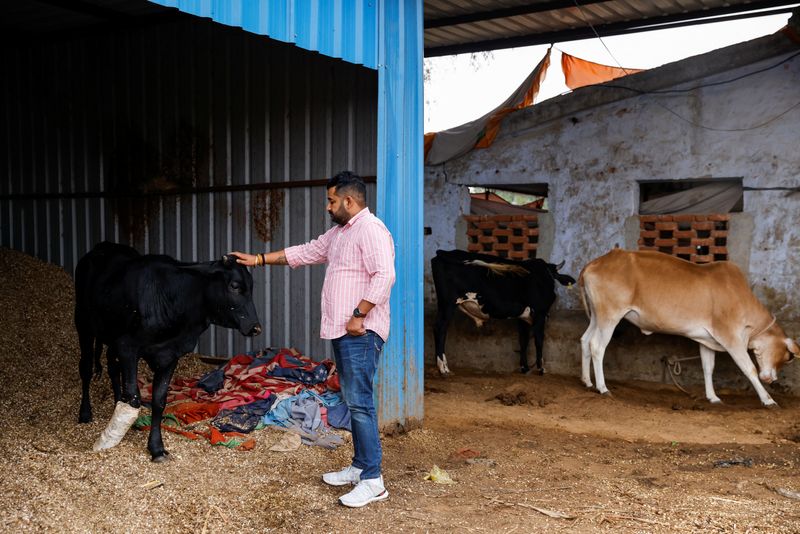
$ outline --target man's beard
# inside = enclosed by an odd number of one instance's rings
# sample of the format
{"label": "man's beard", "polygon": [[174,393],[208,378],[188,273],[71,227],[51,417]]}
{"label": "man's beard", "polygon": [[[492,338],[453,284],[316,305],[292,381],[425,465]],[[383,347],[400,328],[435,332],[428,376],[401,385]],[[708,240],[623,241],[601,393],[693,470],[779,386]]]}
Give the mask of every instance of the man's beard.
{"label": "man's beard", "polygon": [[349,215],[345,209],[342,206],[337,212],[333,212],[329,211],[329,216],[333,222],[340,226],[344,226],[350,219]]}

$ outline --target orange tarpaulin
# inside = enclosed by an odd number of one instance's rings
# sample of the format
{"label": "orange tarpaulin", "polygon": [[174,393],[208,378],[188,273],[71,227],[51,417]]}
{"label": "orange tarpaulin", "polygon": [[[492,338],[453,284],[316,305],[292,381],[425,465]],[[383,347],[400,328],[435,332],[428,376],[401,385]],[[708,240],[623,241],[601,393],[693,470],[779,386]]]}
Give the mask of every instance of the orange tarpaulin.
{"label": "orange tarpaulin", "polygon": [[512,107],[499,110],[491,116],[485,127],[483,137],[476,143],[475,148],[487,148],[492,144],[499,131],[501,122],[506,115],[512,111],[518,110],[532,105],[536,96],[539,91],[550,63],[550,50],[549,48],[541,63],[537,66],[537,70],[531,81],[528,89],[524,95],[523,100]]}
{"label": "orange tarpaulin", "polygon": [[635,69],[614,67],[591,62],[562,52],[562,68],[565,78],[566,85],[572,90],[589,85],[603,83],[627,75],[640,72],[644,69]]}
{"label": "orange tarpaulin", "polygon": [[424,134],[424,153],[426,157],[428,153],[433,143],[433,142],[436,135],[437,134],[434,132],[428,133]]}
{"label": "orange tarpaulin", "polygon": [[[424,134],[424,161],[426,165],[436,165],[460,156],[475,148],[487,148],[492,144],[499,132],[502,121],[509,113],[532,105],[543,81],[550,62],[551,49],[548,49],[544,57],[518,88],[501,104],[493,110],[478,119],[447,130]],[[604,82],[630,74],[641,72],[643,69],[628,69],[608,66],[581,59],[562,52],[562,66],[567,86],[571,89]]]}

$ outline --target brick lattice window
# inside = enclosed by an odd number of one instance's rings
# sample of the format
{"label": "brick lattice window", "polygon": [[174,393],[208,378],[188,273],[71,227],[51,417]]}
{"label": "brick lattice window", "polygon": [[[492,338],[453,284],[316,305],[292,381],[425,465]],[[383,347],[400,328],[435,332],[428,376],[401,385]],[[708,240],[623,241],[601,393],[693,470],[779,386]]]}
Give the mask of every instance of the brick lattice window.
{"label": "brick lattice window", "polygon": [[464,217],[467,222],[468,251],[489,254],[509,259],[520,260],[535,258],[538,242],[539,231],[537,214],[530,215],[468,215]]}
{"label": "brick lattice window", "polygon": [[655,250],[679,257],[695,263],[706,263],[717,261],[728,260],[727,240],[730,226],[730,214],[693,215],[689,214],[675,214],[673,215],[640,215],[640,238],[638,244],[640,250]]}

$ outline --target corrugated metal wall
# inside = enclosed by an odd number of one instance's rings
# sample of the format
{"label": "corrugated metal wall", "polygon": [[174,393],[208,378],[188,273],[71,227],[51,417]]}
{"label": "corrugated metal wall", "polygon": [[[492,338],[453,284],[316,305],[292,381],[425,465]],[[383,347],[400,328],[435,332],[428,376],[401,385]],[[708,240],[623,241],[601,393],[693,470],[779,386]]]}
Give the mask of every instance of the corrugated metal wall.
{"label": "corrugated metal wall", "polygon": [[149,0],[154,3],[177,8],[183,12],[212,19],[219,23],[242,28],[255,34],[263,35],[332,57],[373,68],[377,68],[378,52],[377,42],[378,16],[377,2],[373,0],[156,0]]}
{"label": "corrugated metal wall", "polygon": [[[119,30],[44,43],[22,44],[0,49],[5,72],[1,83],[0,151],[0,245],[27,252],[72,271],[78,258],[101,239],[130,243],[142,252],[167,253],[185,261],[207,261],[231,250],[275,250],[312,239],[329,227],[323,186],[247,191],[205,192],[175,195],[170,190],[324,179],[345,168],[369,177],[377,174],[377,72],[199,19],[145,28]],[[199,351],[211,354],[232,354],[268,345],[292,345],[317,358],[330,356],[330,346],[318,338],[319,302],[324,266],[291,271],[287,266],[255,270],[256,304],[266,332],[252,341],[224,329],[210,329],[201,339]],[[375,204],[375,184],[368,186],[369,202]]]}
{"label": "corrugated metal wall", "polygon": [[420,424],[423,416],[423,387],[422,216],[423,137],[422,122],[422,62],[423,6],[421,0],[283,1],[261,0],[151,0],[156,3],[176,7],[182,11],[296,44],[301,47],[378,69],[378,134],[377,138],[378,214],[395,237],[397,278],[391,298],[391,333],[382,354],[377,380],[378,415],[384,428],[398,424],[408,428]]}

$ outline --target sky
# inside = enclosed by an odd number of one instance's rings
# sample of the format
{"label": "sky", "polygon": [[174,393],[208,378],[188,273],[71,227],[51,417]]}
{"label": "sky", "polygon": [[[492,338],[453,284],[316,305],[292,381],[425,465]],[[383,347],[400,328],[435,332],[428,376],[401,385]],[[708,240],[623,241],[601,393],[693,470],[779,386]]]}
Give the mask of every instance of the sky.
{"label": "sky", "polygon": [[[785,26],[790,13],[741,20],[706,24],[603,38],[604,46],[597,38],[560,43],[555,43],[550,66],[536,102],[567,92],[560,66],[560,51],[597,63],[628,68],[647,69],[773,33]],[[547,44],[495,51],[474,55],[466,54],[425,59],[427,78],[424,83],[424,132],[444,130],[476,119],[502,103],[522,82],[546,53]]]}

